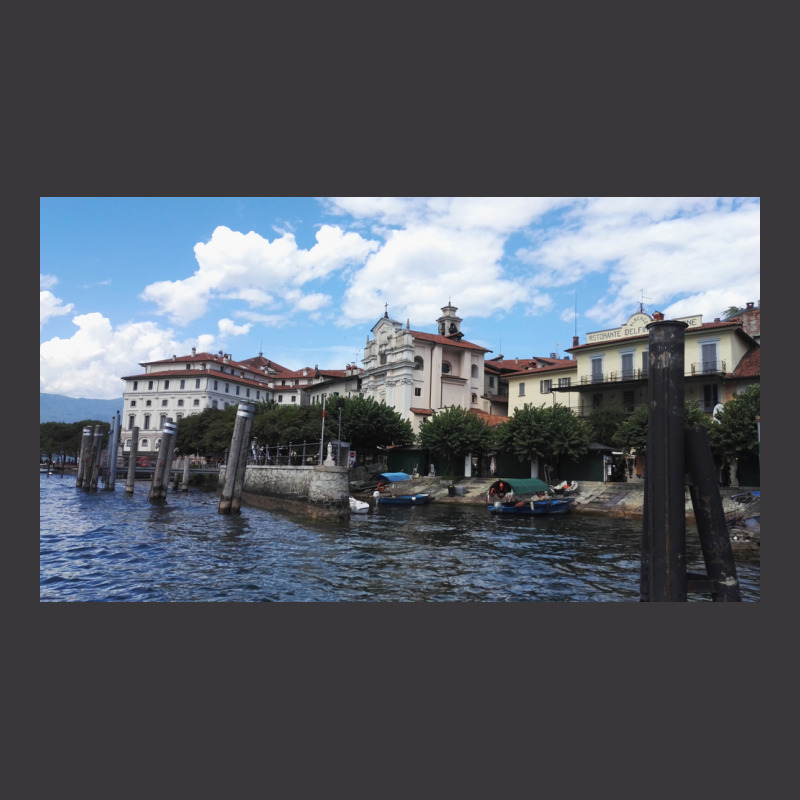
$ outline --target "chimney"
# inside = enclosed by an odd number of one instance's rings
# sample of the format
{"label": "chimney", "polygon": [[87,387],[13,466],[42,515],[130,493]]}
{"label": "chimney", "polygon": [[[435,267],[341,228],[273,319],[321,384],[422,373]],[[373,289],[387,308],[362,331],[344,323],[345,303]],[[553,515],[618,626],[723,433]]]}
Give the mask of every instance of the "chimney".
{"label": "chimney", "polygon": [[746,310],[752,310],[754,307],[754,303],[752,302],[747,302],[746,305]]}
{"label": "chimney", "polygon": [[192,346],[191,351],[192,356],[195,356],[196,354],[196,348]]}
{"label": "chimney", "polygon": [[575,347],[579,346],[579,337],[577,336],[573,336],[573,345],[571,346]]}
{"label": "chimney", "polygon": [[663,321],[664,317],[663,313],[658,311],[654,311],[653,316],[654,320],[657,321]]}

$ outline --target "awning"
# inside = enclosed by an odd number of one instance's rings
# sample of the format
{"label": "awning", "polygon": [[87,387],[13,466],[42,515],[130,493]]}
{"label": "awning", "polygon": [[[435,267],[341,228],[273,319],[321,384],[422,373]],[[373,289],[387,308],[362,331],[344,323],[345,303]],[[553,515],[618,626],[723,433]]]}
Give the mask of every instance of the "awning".
{"label": "awning", "polygon": [[530,478],[526,479],[520,478],[515,478],[510,480],[504,478],[496,480],[491,486],[490,491],[494,489],[496,494],[500,488],[500,484],[503,484],[502,492],[507,493],[512,490],[515,495],[521,495],[548,492],[550,487],[545,481],[535,478]]}

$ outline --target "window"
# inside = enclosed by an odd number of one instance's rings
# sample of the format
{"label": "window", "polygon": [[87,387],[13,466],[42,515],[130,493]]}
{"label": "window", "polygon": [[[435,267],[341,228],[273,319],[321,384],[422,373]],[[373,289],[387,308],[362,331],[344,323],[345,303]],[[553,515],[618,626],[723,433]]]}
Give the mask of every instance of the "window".
{"label": "window", "polygon": [[147,400],[146,403],[146,407],[150,407],[152,405],[152,401],[151,400]]}
{"label": "window", "polygon": [[633,351],[621,353],[621,360],[622,380],[628,380],[634,378],[634,355]]}
{"label": "window", "polygon": [[711,413],[718,402],[718,388],[716,384],[707,384],[703,386],[704,397],[703,402],[703,411]]}
{"label": "window", "polygon": [[148,389],[152,389],[153,387],[153,381],[147,381],[147,387]]}
{"label": "window", "polygon": [[294,403],[296,402],[296,397],[297,396],[293,395],[291,397],[291,402]]}
{"label": "window", "polygon": [[164,390],[168,390],[169,388],[170,382],[168,379],[164,381]]}
{"label": "window", "polygon": [[184,399],[179,399],[177,403],[177,404],[179,407],[183,407],[184,405]]}
{"label": "window", "polygon": [[235,388],[235,394],[238,396],[240,393],[240,387],[238,384]]}
{"label": "window", "polygon": [[701,343],[701,355],[702,369],[703,373],[714,372],[718,370],[717,357],[717,341],[713,342]]}
{"label": "window", "polygon": [[477,379],[478,377],[478,369],[477,365],[473,364],[471,368],[471,377]]}
{"label": "window", "polygon": [[421,387],[415,387],[414,392],[416,397],[420,397],[422,393],[422,391]]}
{"label": "window", "polygon": [[250,397],[250,387],[246,388],[246,397]]}
{"label": "window", "polygon": [[449,374],[451,370],[451,366],[449,362],[443,361],[442,364],[442,374]]}
{"label": "window", "polygon": [[198,405],[199,407],[200,403],[199,399],[194,399],[193,402],[193,406],[197,407]]}
{"label": "window", "polygon": [[525,383],[520,381],[519,386],[519,395],[520,397],[525,396]]}
{"label": "window", "polygon": [[424,366],[424,362],[422,356],[414,356],[414,370],[422,370]]}
{"label": "window", "polygon": [[166,423],[166,414],[162,414],[160,415],[159,424],[159,430],[163,430]]}
{"label": "window", "polygon": [[130,449],[132,445],[132,441],[131,439],[127,439],[126,438],[124,447],[127,449]]}
{"label": "window", "polygon": [[169,402],[165,399],[164,398],[161,402],[161,406],[164,407],[166,407],[168,403]]}
{"label": "window", "polygon": [[213,383],[213,386],[214,390],[218,390],[218,382],[216,379]]}
{"label": "window", "polygon": [[131,400],[130,403],[130,407],[136,407],[136,400]]}
{"label": "window", "polygon": [[571,377],[563,377],[558,379],[558,388],[569,388],[571,385]]}
{"label": "window", "polygon": [[490,376],[489,379],[488,384],[490,388],[494,388],[495,384],[495,380],[494,376]]}
{"label": "window", "polygon": [[137,391],[138,389],[138,381],[133,381],[133,385],[132,389],[133,391]]}
{"label": "window", "polygon": [[547,379],[543,380],[540,380],[540,393],[547,394],[552,392],[552,379]]}
{"label": "window", "polygon": [[212,408],[218,408],[218,402],[217,400],[213,400],[212,403]]}
{"label": "window", "polygon": [[230,390],[229,383],[226,382],[225,385],[225,393],[229,393]]}
{"label": "window", "polygon": [[649,350],[644,350],[642,357],[642,368],[644,375],[644,377],[648,377],[649,373]]}
{"label": "window", "polygon": [[472,404],[476,404],[477,402],[477,395],[474,393],[472,393],[471,396],[471,402]]}
{"label": "window", "polygon": [[591,357],[591,381],[594,383],[603,381],[603,356]]}
{"label": "window", "polygon": [[299,379],[295,379],[294,381],[294,385],[296,386],[299,385]]}
{"label": "window", "polygon": [[179,421],[182,419],[184,415],[181,413],[177,413],[176,416],[176,420]]}
{"label": "window", "polygon": [[129,415],[129,421],[128,428],[132,430],[135,426],[135,415]]}
{"label": "window", "polygon": [[195,389],[199,389],[200,387],[200,379],[196,379],[195,382]]}
{"label": "window", "polygon": [[183,380],[180,380],[180,388],[181,390],[185,389],[185,380],[181,379]]}
{"label": "window", "polygon": [[633,413],[635,400],[634,399],[634,390],[623,391],[623,413]]}
{"label": "window", "polygon": [[280,394],[278,396],[278,401],[279,403],[283,403],[283,396],[284,395]]}
{"label": "window", "polygon": [[144,418],[144,430],[149,430],[150,428],[150,415],[145,415]]}
{"label": "window", "polygon": [[149,447],[149,440],[147,439],[142,439],[140,443],[140,448],[143,450],[147,450]]}

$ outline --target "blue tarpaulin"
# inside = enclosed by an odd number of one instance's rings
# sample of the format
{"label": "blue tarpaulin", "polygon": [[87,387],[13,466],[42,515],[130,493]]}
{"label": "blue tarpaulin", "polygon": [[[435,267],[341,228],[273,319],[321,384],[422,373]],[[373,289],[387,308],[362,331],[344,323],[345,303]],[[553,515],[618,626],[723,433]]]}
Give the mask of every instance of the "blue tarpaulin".
{"label": "blue tarpaulin", "polygon": [[410,475],[404,472],[384,472],[379,475],[391,482],[410,480]]}

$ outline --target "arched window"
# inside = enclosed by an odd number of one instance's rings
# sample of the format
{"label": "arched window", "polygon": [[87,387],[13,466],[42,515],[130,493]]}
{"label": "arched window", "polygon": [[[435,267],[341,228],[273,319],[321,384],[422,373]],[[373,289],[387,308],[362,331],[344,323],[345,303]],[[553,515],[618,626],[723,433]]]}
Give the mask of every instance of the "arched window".
{"label": "arched window", "polygon": [[414,370],[422,370],[424,366],[424,362],[422,356],[414,356]]}
{"label": "arched window", "polygon": [[142,439],[139,446],[141,450],[145,450],[149,448],[149,441],[146,439]]}
{"label": "arched window", "polygon": [[477,365],[473,364],[471,368],[471,374],[472,378],[478,378],[478,369]]}
{"label": "arched window", "polygon": [[471,398],[471,402],[474,404],[478,403],[477,402],[477,395],[474,393],[472,393]]}
{"label": "arched window", "polygon": [[449,362],[443,361],[442,364],[442,369],[441,367],[442,374],[446,374],[450,373],[451,369],[451,366]]}

